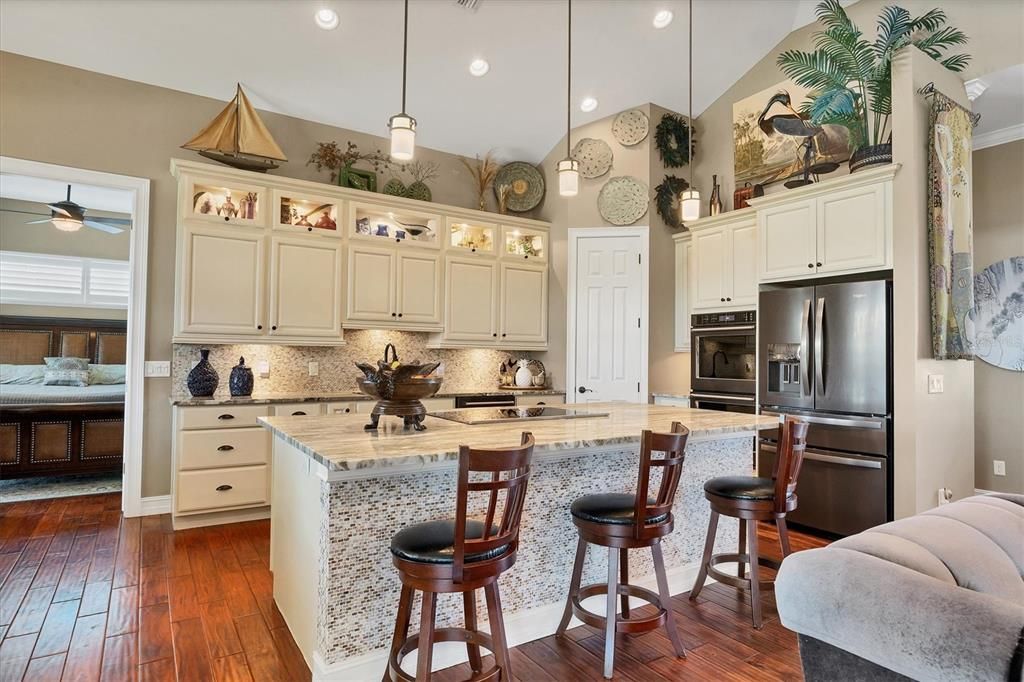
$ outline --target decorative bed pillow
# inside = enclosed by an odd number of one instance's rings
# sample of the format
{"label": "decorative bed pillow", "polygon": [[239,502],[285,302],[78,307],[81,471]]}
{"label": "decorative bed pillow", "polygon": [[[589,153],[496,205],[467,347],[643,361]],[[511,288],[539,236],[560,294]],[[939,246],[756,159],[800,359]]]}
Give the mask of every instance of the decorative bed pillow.
{"label": "decorative bed pillow", "polygon": [[40,385],[44,383],[45,365],[30,365],[0,364],[0,384],[23,385]]}
{"label": "decorative bed pillow", "polygon": [[89,364],[89,383],[92,385],[107,385],[122,384],[126,383],[126,366],[123,364]]}
{"label": "decorative bed pillow", "polygon": [[63,357],[48,357],[44,359],[46,363],[46,369],[44,373],[44,385],[50,385],[83,387],[89,385],[89,360],[85,358]]}

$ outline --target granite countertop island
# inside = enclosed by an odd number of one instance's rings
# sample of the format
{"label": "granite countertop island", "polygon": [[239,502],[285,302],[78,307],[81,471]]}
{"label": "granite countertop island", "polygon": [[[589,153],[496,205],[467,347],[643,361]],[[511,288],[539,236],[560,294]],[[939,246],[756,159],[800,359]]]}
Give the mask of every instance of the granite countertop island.
{"label": "granite countertop island", "polygon": [[[172,395],[169,402],[175,406],[248,405],[312,402],[352,401],[363,401],[376,400],[354,388],[348,391],[335,391],[277,392],[259,393],[245,397],[238,397],[227,395],[215,395],[211,397],[195,397],[188,395]],[[479,391],[461,391],[449,392],[441,391],[431,398],[454,398],[462,396],[493,396],[516,395],[561,396],[565,394],[564,389],[548,388],[538,389],[495,388]]]}
{"label": "granite countertop island", "polygon": [[[678,407],[622,403],[574,404],[574,408],[609,414],[601,417],[467,425],[427,416],[425,432],[403,431],[401,419],[384,417],[377,432],[364,431],[365,415],[295,416],[264,417],[259,420],[273,435],[271,554],[275,601],[316,679],[379,680],[383,672],[401,586],[388,549],[391,536],[406,525],[454,516],[458,445],[486,448],[518,445],[522,431],[530,431],[537,441],[522,522],[517,563],[499,579],[509,646],[553,634],[564,606],[577,538],[568,507],[577,496],[599,492],[636,492],[641,431],[668,431],[675,420],[690,428],[683,473],[674,506],[675,530],[662,541],[671,593],[681,593],[693,586],[710,511],[702,489],[707,478],[749,474],[756,432],[777,425],[776,418]],[[654,587],[653,567],[648,553],[632,552],[629,572],[639,586]],[[438,601],[437,627],[463,622],[462,600]],[[604,552],[590,551],[584,569],[584,583],[602,581],[607,559]],[[723,518],[718,531],[719,552],[737,546],[737,523]],[[464,646],[434,653],[435,670],[465,660]]]}

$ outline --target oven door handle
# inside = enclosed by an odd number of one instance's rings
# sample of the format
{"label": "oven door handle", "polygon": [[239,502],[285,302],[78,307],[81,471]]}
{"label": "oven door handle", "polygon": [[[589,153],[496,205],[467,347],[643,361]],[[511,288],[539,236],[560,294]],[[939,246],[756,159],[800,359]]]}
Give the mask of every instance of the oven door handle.
{"label": "oven door handle", "polygon": [[690,392],[690,399],[698,399],[732,401],[747,403],[754,403],[757,398],[744,396],[719,394],[695,393]]}
{"label": "oven door handle", "polygon": [[719,332],[746,331],[750,331],[755,329],[755,325],[736,325],[738,326],[722,327],[698,327],[693,329],[693,333],[699,335],[704,333]]}

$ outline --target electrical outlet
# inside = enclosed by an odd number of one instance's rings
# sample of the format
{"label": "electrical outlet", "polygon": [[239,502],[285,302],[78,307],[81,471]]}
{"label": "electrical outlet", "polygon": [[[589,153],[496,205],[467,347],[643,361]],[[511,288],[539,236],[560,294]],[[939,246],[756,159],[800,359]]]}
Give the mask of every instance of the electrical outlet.
{"label": "electrical outlet", "polygon": [[145,361],[144,370],[144,377],[170,377],[170,361]]}
{"label": "electrical outlet", "polygon": [[928,377],[928,394],[940,394],[944,392],[944,375],[938,374],[930,374]]}
{"label": "electrical outlet", "polygon": [[938,505],[941,506],[949,504],[952,499],[953,494],[951,490],[947,488],[940,488],[937,492],[938,501]]}
{"label": "electrical outlet", "polygon": [[318,362],[314,361],[310,361],[308,364],[308,376],[318,376],[319,370]]}
{"label": "electrical outlet", "polygon": [[270,371],[270,365],[269,361],[265,360],[261,360],[257,362],[257,372],[261,378],[265,378],[269,377]]}
{"label": "electrical outlet", "polygon": [[993,460],[993,467],[994,475],[999,476],[1006,476],[1006,470],[1005,461],[1001,460]]}

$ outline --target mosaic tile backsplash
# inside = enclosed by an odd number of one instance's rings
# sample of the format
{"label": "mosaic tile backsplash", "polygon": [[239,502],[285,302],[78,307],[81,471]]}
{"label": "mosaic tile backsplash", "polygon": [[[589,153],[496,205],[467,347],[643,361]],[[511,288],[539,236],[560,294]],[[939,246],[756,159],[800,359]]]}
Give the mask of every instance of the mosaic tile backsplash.
{"label": "mosaic tile backsplash", "polygon": [[[210,348],[210,361],[220,378],[216,395],[228,395],[228,378],[232,367],[243,357],[256,374],[254,394],[269,393],[335,392],[356,390],[355,379],[359,373],[354,365],[356,361],[373,363],[382,358],[386,343],[394,343],[402,362],[442,362],[444,366],[444,392],[494,391],[498,384],[499,365],[511,358],[530,357],[529,353],[491,349],[427,349],[428,334],[423,333],[377,330],[345,330],[346,345],[341,347],[308,347],[255,344],[211,345],[175,344],[172,361],[172,375],[175,394],[188,395],[186,383],[188,373],[199,358],[199,348]],[[269,377],[261,377],[257,371],[257,362],[270,361]],[[308,376],[309,362],[318,362],[318,376]]]}

